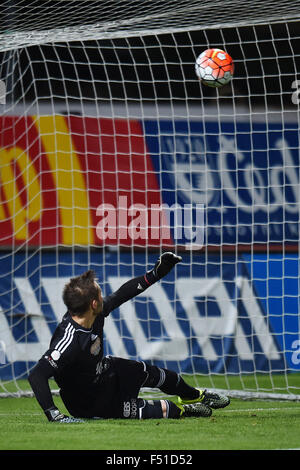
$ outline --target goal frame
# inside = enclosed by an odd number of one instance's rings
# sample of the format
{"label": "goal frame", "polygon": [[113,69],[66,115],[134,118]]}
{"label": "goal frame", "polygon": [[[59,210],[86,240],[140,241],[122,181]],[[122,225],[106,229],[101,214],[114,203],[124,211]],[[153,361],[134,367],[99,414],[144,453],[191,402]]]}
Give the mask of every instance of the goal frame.
{"label": "goal frame", "polygon": [[[153,128],[153,124],[149,124],[150,120],[155,121],[155,118],[158,122],[161,116],[161,114],[166,121],[168,117],[168,112],[166,111],[166,107],[164,103],[162,105],[157,101],[153,107],[146,106],[144,107],[137,104],[137,100],[132,100],[135,101],[133,106],[129,105],[129,101],[124,101],[122,106],[118,108],[119,98],[116,100],[117,104],[110,102],[106,99],[107,111],[107,116],[105,111],[103,111],[105,108],[101,102],[99,106],[94,107],[94,111],[90,112],[89,104],[84,103],[82,99],[79,106],[75,102],[74,108],[74,116],[73,115],[73,103],[69,104],[67,100],[62,106],[59,102],[58,104],[58,108],[64,108],[63,112],[59,115],[59,124],[61,127],[56,127],[54,126],[59,125],[55,122],[52,128],[51,127],[51,117],[48,121],[46,118],[43,122],[43,106],[39,102],[28,104],[24,101],[23,103],[21,98],[17,98],[18,103],[17,107],[14,102],[16,99],[16,80],[18,81],[17,75],[18,73],[20,78],[20,61],[21,54],[29,48],[34,47],[51,47],[51,43],[54,47],[62,47],[71,48],[72,44],[80,42],[83,46],[90,41],[98,41],[99,45],[102,41],[109,40],[114,41],[125,38],[128,45],[130,38],[142,38],[152,36],[158,36],[169,35],[174,37],[179,33],[188,33],[186,34],[194,33],[197,31],[205,29],[209,32],[217,30],[221,30],[221,37],[225,29],[235,28],[237,32],[237,36],[239,36],[239,29],[244,27],[248,27],[253,28],[254,32],[257,26],[266,26],[272,29],[272,27],[276,25],[280,25],[284,23],[294,23],[299,22],[300,17],[299,13],[295,18],[295,14],[286,15],[279,17],[279,14],[275,14],[270,16],[256,18],[254,17],[250,18],[248,22],[246,19],[237,20],[239,19],[232,19],[227,23],[223,23],[219,21],[214,22],[212,18],[209,19],[209,23],[207,25],[202,19],[195,24],[191,23],[185,24],[185,23],[181,16],[181,23],[175,23],[173,27],[169,23],[169,16],[167,12],[159,13],[161,12],[155,13],[152,12],[144,16],[139,16],[136,18],[132,18],[131,22],[128,18],[118,20],[108,21],[101,23],[89,23],[77,26],[72,26],[68,25],[62,28],[56,28],[54,24],[52,29],[45,29],[41,28],[34,30],[26,31],[26,28],[23,30],[11,32],[9,34],[6,32],[0,31],[0,40],[3,39],[2,46],[0,50],[2,55],[5,73],[7,78],[6,79],[6,88],[7,96],[9,97],[8,102],[4,105],[0,105],[0,112],[1,110],[1,106],[4,106],[4,113],[9,122],[9,117],[15,115],[17,108],[21,109],[21,115],[24,110],[23,115],[27,117],[32,114],[35,116],[35,120],[32,121],[32,127],[37,126],[37,122],[39,127],[41,135],[45,136],[45,138],[40,145],[49,145],[46,153],[50,154],[54,151],[54,147],[51,147],[51,139],[47,139],[47,131],[46,129],[48,125],[52,130],[59,129],[58,134],[61,135],[67,135],[66,131],[63,129],[67,129],[66,122],[68,122],[68,117],[64,118],[64,114],[68,114],[72,115],[72,119],[70,121],[72,126],[74,126],[74,132],[71,136],[78,134],[78,128],[75,127],[75,121],[74,117],[81,106],[80,112],[84,115],[85,111],[87,111],[89,119],[93,117],[93,113],[95,113],[95,118],[111,120],[117,119],[121,121],[122,119],[122,112],[125,120],[130,118],[132,114],[134,120],[140,119],[142,122],[142,127],[144,126],[143,130],[147,129],[146,135],[151,137],[151,132]],[[219,124],[222,128],[221,122],[228,120],[229,124],[234,117],[234,124],[231,126],[239,129],[239,120],[246,116],[249,121],[249,125],[250,133],[247,128],[244,135],[252,133],[257,134],[260,132],[265,132],[268,138],[268,130],[262,129],[261,131],[261,127],[255,127],[255,118],[258,118],[258,121],[265,119],[268,113],[268,107],[264,110],[260,110],[250,105],[250,109],[245,110],[241,107],[234,104],[234,100],[237,96],[233,94],[230,98],[233,98],[233,103],[230,104],[229,110],[224,109],[220,104],[220,101],[218,101],[218,97],[225,100],[227,95],[222,95],[222,89],[219,94],[216,99],[215,95],[208,96],[204,90],[203,98],[206,99],[211,100],[210,103],[213,103],[210,116],[208,111],[205,107],[201,110],[197,109],[197,105],[193,108],[189,103],[187,106],[186,102],[182,101],[183,105],[182,107],[178,106],[178,108],[172,103],[168,106],[172,113],[173,113],[169,120],[173,120],[172,125],[166,124],[162,133],[165,132],[164,136],[168,136],[163,143],[167,149],[168,142],[167,140],[168,138],[176,140],[176,134],[170,134],[170,129],[174,123],[177,118],[182,120],[186,119],[189,123],[190,127],[192,121],[200,122],[199,128],[197,132],[200,136],[201,131],[206,128],[206,122],[214,122],[215,128]],[[271,256],[278,254],[278,256],[282,255],[282,259],[277,262],[283,264],[288,258],[287,254],[295,255],[299,254],[299,246],[294,237],[293,241],[289,240],[290,236],[288,236],[281,242],[276,242],[276,240],[271,242],[267,240],[264,244],[262,241],[257,242],[253,241],[251,243],[247,243],[243,241],[243,239],[241,243],[233,243],[221,241],[220,243],[216,242],[208,243],[205,247],[204,254],[208,259],[210,255],[215,256],[220,258],[214,264],[220,264],[225,261],[226,265],[226,256],[231,254],[236,257],[237,260],[234,265],[236,269],[240,260],[239,256],[243,254],[250,256],[247,261],[250,266],[250,271],[258,267],[259,263],[263,264],[264,262],[267,267],[265,268],[269,270],[269,262],[274,261]],[[89,248],[81,244],[81,242],[70,243],[66,243],[66,240],[70,240],[73,236],[74,238],[75,228],[73,232],[68,234],[67,225],[66,227],[65,234],[65,238],[61,238],[56,234],[57,243],[53,243],[53,239],[49,245],[43,247],[39,247],[38,243],[30,245],[26,241],[20,244],[13,241],[12,244],[8,243],[7,245],[2,244],[1,248],[0,257],[1,259],[1,253],[4,253],[5,258],[5,249],[10,248],[17,254],[23,251],[27,256],[29,260],[33,253],[38,255],[46,250],[52,251],[57,257],[60,250],[68,251],[75,254],[75,252],[81,250],[89,253]],[[115,255],[121,259],[122,253],[126,252],[132,254],[136,252],[137,253],[144,250],[146,253],[146,259],[148,260],[149,256],[153,253],[158,253],[162,250],[171,248],[169,243],[152,244],[139,246],[130,245],[130,244],[123,246],[122,244],[119,253],[118,250],[118,244],[112,245],[106,242],[100,247],[95,243],[94,248],[95,252],[99,251],[100,252]],[[226,390],[226,392],[230,397],[245,398],[267,399],[296,400],[300,400],[300,394],[293,393],[293,387],[291,387],[292,392],[288,393],[276,393],[276,390],[273,392],[256,391],[238,390]],[[273,111],[275,121],[281,119],[284,125],[279,130],[283,135],[285,131],[285,123],[289,121],[289,116],[297,114],[299,110],[299,102],[295,108],[287,109],[284,108]],[[147,167],[147,171],[149,174],[155,173],[159,174],[160,182],[170,171],[154,158],[154,170]],[[292,168],[295,173],[298,171],[298,182],[300,179],[300,171],[296,163],[291,164],[289,162],[284,168],[282,178],[288,180],[291,176],[292,173],[288,171]],[[55,168],[54,172],[56,176],[56,184],[58,188],[61,183],[62,179],[64,170],[66,172],[72,168],[65,168],[55,167],[54,159],[52,160],[53,165],[52,169]],[[18,390],[17,392],[11,392],[5,391],[4,393],[0,393],[0,397],[15,396],[31,396],[31,392]],[[186,6],[185,13],[194,14],[199,6],[196,2],[192,2],[192,4],[188,10]],[[189,253],[184,244],[182,245],[179,243],[175,245],[176,251],[185,253]],[[253,260],[257,254],[266,254],[267,259],[262,261],[258,260],[255,265]],[[189,133],[186,138],[192,141],[194,137],[197,144],[195,135],[197,131],[189,130]],[[279,149],[284,157],[288,156],[288,152],[292,149],[288,148],[287,150],[283,143],[283,147]],[[269,126],[272,132],[276,132],[276,128],[272,129],[272,116],[269,118],[268,116],[266,128]],[[220,150],[220,155],[229,155],[232,151],[225,148]],[[77,233],[82,232],[82,228],[78,222],[78,219],[76,219],[74,225],[76,227]],[[256,186],[254,181],[255,175],[251,174],[248,178],[252,177],[252,185],[251,190],[255,191]],[[71,141],[68,145],[68,153],[72,154],[74,148]],[[64,207],[63,196],[63,191],[65,188],[61,187],[61,198],[60,203],[61,207]],[[252,336],[252,341],[255,342],[259,336],[258,332],[254,332]],[[82,182],[79,182],[79,189],[82,195],[84,192],[84,186]],[[202,247],[198,250],[191,250],[191,254],[195,253],[203,253]],[[239,197],[238,191],[235,187],[232,192],[238,199]],[[275,339],[276,334],[270,329],[270,337]],[[190,172],[189,177],[192,181],[193,176],[191,164],[190,165]],[[71,210],[71,202],[68,207],[66,202],[67,207],[65,211],[66,217],[68,217],[67,212],[68,209]],[[281,57],[276,57],[276,61],[278,62],[277,71],[280,71],[279,60]],[[179,175],[183,167],[178,164],[177,170]],[[268,222],[271,227],[272,221],[270,216],[268,212]],[[82,127],[86,126],[87,121],[83,120],[80,126]],[[267,279],[264,279],[266,285],[266,289],[269,289],[270,285],[268,284]],[[171,90],[172,78],[169,78],[168,84]],[[250,84],[250,79],[252,80],[259,77],[252,77],[248,76],[247,78]],[[74,169],[76,170],[74,174],[80,178],[77,172],[80,165]],[[145,186],[139,191],[143,191],[146,193],[147,188],[145,182]],[[194,44],[192,46],[195,51],[200,47],[200,44],[197,44],[197,49]],[[221,171],[220,169],[224,163],[222,162],[215,165],[219,165],[218,170]],[[285,333],[288,333],[288,329],[283,331],[282,335],[285,340]],[[137,127],[134,127],[133,133],[136,138]],[[284,281],[284,274],[282,274],[281,282],[283,287]],[[286,370],[290,369],[290,364],[285,363]],[[165,148],[165,153],[161,155],[163,159],[168,153]],[[244,337],[241,336],[242,341],[248,335],[249,338],[249,333],[245,333]],[[215,390],[221,391],[225,393],[225,389],[218,389],[211,387]],[[128,138],[129,145],[132,145],[132,140],[130,140],[130,134]],[[87,220],[89,228],[94,224]],[[251,275],[249,275],[249,286],[252,282]],[[89,173],[90,169],[87,167],[85,170],[87,175]],[[237,140],[236,135],[232,139],[236,144]],[[252,211],[251,215],[254,221],[255,219],[254,212]],[[229,167],[225,169],[225,173],[231,171]],[[294,275],[292,272],[291,276],[291,281],[294,281]],[[26,171],[29,171],[31,168],[31,164],[29,164]],[[103,266],[100,267],[105,271],[105,262],[103,262]],[[51,105],[55,111],[56,106],[52,102]],[[231,130],[229,125],[229,131],[226,127],[228,134],[230,134]],[[238,130],[236,133],[242,135],[242,131]],[[169,191],[168,187],[165,188],[165,194]],[[236,280],[240,279],[238,275],[233,278]],[[179,134],[181,133],[184,126],[179,129]],[[108,131],[109,139],[113,135]],[[280,181],[279,176],[277,180],[278,185],[280,185]],[[297,224],[297,220],[293,218],[293,223]],[[57,389],[52,391],[54,394],[58,393]],[[280,222],[283,227],[285,222],[285,220]],[[199,261],[199,267],[201,264],[201,268],[204,263]],[[256,193],[257,198],[259,198],[259,190]],[[211,130],[211,136],[215,131],[215,129]],[[298,231],[299,229],[299,213],[298,215]],[[119,267],[119,272],[121,272],[123,266]],[[291,133],[294,129],[287,128]],[[246,62],[247,58],[243,56],[244,62]],[[141,174],[138,169],[135,174]],[[254,226],[256,222],[252,222],[252,229]],[[267,318],[265,323],[269,323],[269,318]],[[160,26],[156,27],[157,21],[159,21],[159,25]],[[34,175],[32,179],[36,178],[36,174],[32,173]],[[281,7],[285,2],[284,1],[280,3]],[[192,271],[192,262],[189,269]],[[158,46],[163,50],[163,45]],[[46,110],[45,116],[49,117]],[[272,317],[272,312],[267,311]],[[194,337],[194,332],[189,340]],[[168,200],[169,206],[171,206],[170,200]],[[79,205],[80,209],[83,209],[83,206]],[[274,172],[276,170],[276,165],[279,165],[277,161]],[[204,294],[209,297],[210,293]],[[224,39],[224,46],[226,46],[226,42]],[[225,182],[225,186],[228,181],[228,178]],[[206,7],[209,2],[205,2]],[[263,57],[260,57],[261,61],[263,61]],[[298,273],[299,271],[299,261],[298,263]],[[286,361],[286,356],[282,361]],[[213,139],[214,138],[210,137],[212,143]],[[148,308],[152,301],[152,299],[149,303]],[[7,150],[10,144],[7,144]],[[172,148],[169,153],[172,154]],[[48,169],[44,169],[43,171],[48,171]],[[62,83],[65,79],[63,76]],[[237,81],[239,78],[237,73],[237,75]],[[267,152],[271,149],[267,148]],[[155,163],[156,161],[157,167],[155,167]],[[266,299],[262,299],[267,303]],[[293,334],[297,334],[293,330]],[[289,353],[293,353],[293,351],[289,351]],[[117,131],[122,133],[122,130]],[[82,154],[84,149],[81,149]],[[56,161],[57,159],[58,152],[56,156]],[[295,316],[294,311],[292,316]],[[291,42],[290,38],[288,37],[289,41]],[[27,91],[23,89],[24,93]],[[200,277],[199,273],[196,275]],[[166,26],[163,25],[167,22]],[[61,64],[58,65],[62,68]],[[267,168],[270,169],[271,165]],[[179,185],[178,181],[175,182]],[[293,297],[294,293],[290,296]],[[152,22],[153,26],[150,26]],[[268,95],[267,91],[265,95]],[[191,110],[192,114],[189,114]],[[0,142],[0,148],[1,146],[1,140]],[[237,147],[237,150],[241,151]],[[205,178],[208,178],[207,174]],[[162,193],[162,188],[160,188],[160,189]],[[34,211],[33,207],[31,211]],[[255,280],[259,281],[259,278]],[[259,282],[255,283],[259,285]],[[261,299],[258,299],[260,303]],[[247,327],[245,326],[245,332]],[[282,351],[279,351],[281,355]],[[249,151],[248,147],[246,150]],[[232,334],[233,329],[230,333]],[[29,69],[31,66],[29,64]],[[294,66],[294,71],[296,68]],[[232,85],[230,83],[229,87]],[[216,100],[213,102],[214,98]],[[114,128],[115,123],[113,123]],[[49,133],[51,136],[51,131]],[[157,143],[155,141],[155,146]],[[175,147],[173,147],[174,152]],[[50,187],[49,191],[52,189]],[[217,209],[214,207],[215,211]],[[185,312],[188,310],[186,308]],[[286,351],[284,349],[284,354]],[[290,388],[287,386],[288,390]],[[189,82],[189,79],[186,81]],[[22,83],[22,80],[19,81]],[[62,84],[65,86],[65,83]],[[95,137],[95,134],[92,135]],[[42,266],[39,268],[42,269]],[[260,310],[263,311],[263,308]],[[23,86],[21,83],[21,87]],[[90,171],[94,171],[93,169]],[[122,264],[121,260],[120,264]],[[225,146],[226,148],[226,141]],[[299,292],[299,285],[298,290]]]}

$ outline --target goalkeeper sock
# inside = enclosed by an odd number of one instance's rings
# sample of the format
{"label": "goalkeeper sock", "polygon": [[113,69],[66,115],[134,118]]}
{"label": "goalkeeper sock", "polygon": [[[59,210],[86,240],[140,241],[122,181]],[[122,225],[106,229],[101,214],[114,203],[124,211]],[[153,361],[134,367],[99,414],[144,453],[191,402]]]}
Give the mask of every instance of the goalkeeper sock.
{"label": "goalkeeper sock", "polygon": [[179,376],[179,382],[177,386],[177,395],[183,398],[191,400],[194,400],[200,397],[200,391],[195,388],[189,385]]}
{"label": "goalkeeper sock", "polygon": [[197,399],[200,395],[198,390],[191,386],[187,384],[181,376],[174,372],[166,369],[161,369],[162,383],[158,387],[161,391],[167,394],[174,395],[178,395],[178,396],[190,399]]}
{"label": "goalkeeper sock", "polygon": [[[157,419],[165,417],[165,418],[176,419],[180,418],[182,413],[182,409],[180,408],[174,403],[169,400],[139,400],[139,413],[140,419]],[[166,411],[164,416],[162,409],[162,402],[164,402],[164,406]]]}
{"label": "goalkeeper sock", "polygon": [[187,384],[180,375],[174,372],[167,369],[160,368],[156,366],[146,365],[146,370],[148,374],[148,377],[143,386],[153,388],[159,388],[163,392],[169,395],[177,395],[183,398],[191,400],[197,399],[200,395],[199,391],[193,387]]}

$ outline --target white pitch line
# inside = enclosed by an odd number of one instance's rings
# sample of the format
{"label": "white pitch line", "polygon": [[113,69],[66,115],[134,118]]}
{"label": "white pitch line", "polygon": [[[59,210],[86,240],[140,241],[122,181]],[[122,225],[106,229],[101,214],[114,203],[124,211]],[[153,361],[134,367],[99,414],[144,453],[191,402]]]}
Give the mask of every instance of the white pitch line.
{"label": "white pitch line", "polygon": [[[239,409],[224,409],[221,411],[227,412],[251,412],[270,411],[291,410],[300,409],[300,406],[295,406],[293,407],[287,407],[269,408],[257,408]],[[222,410],[218,410],[220,411]]]}

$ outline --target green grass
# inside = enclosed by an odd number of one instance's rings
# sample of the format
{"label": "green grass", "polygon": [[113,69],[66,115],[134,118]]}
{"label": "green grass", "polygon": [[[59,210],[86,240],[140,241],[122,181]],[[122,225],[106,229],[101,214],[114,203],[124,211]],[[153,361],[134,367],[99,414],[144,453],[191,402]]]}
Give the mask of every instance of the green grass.
{"label": "green grass", "polygon": [[[129,449],[144,450],[199,450],[284,449],[300,447],[299,427],[300,415],[300,403],[244,401],[233,399],[231,405],[227,409],[214,411],[211,418],[193,418],[178,420],[106,420],[88,421],[78,424],[70,424],[48,423],[39,408],[35,400],[31,398],[8,398],[0,401],[0,427],[1,433],[0,450],[124,450]],[[63,410],[60,399],[56,398],[56,404]]]}
{"label": "green grass", "polygon": [[[215,410],[210,418],[193,418],[177,420],[91,420],[78,424],[70,424],[48,423],[35,398],[0,398],[0,450],[158,450],[263,450],[300,448],[299,424],[300,420],[300,402],[274,401],[249,401],[232,399],[230,406],[223,410]],[[54,397],[55,402],[61,411],[66,411],[59,397]],[[295,385],[299,384],[299,374],[292,377]],[[262,388],[267,388],[261,379]],[[270,378],[264,377],[267,382]],[[214,385],[222,385],[222,382]]]}

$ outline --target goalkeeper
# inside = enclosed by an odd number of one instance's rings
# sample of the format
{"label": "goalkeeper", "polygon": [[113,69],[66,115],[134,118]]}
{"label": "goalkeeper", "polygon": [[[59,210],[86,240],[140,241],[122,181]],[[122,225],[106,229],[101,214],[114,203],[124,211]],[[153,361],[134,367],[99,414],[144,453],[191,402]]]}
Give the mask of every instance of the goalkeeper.
{"label": "goalkeeper", "polygon": [[[68,310],[54,332],[49,348],[29,374],[29,381],[36,398],[49,421],[62,422],[75,422],[85,418],[132,418],[130,419],[197,417],[209,417],[213,409],[226,407],[230,402],[227,397],[194,388],[187,384],[180,375],[172,371],[138,361],[129,360],[110,356],[103,357],[103,333],[104,321],[110,312],[142,292],[169,273],[182,258],[170,252],[166,252],[160,256],[153,269],[143,275],[130,280],[124,284],[115,292],[103,298],[101,288],[96,280],[94,271],[90,270],[70,280],[64,287],[63,300]],[[141,387],[157,388],[166,394],[178,396],[178,404],[166,399],[158,400],[145,400],[138,397]],[[59,411],[54,403],[48,381],[53,376],[59,387],[62,400],[71,417],[67,416]]]}

